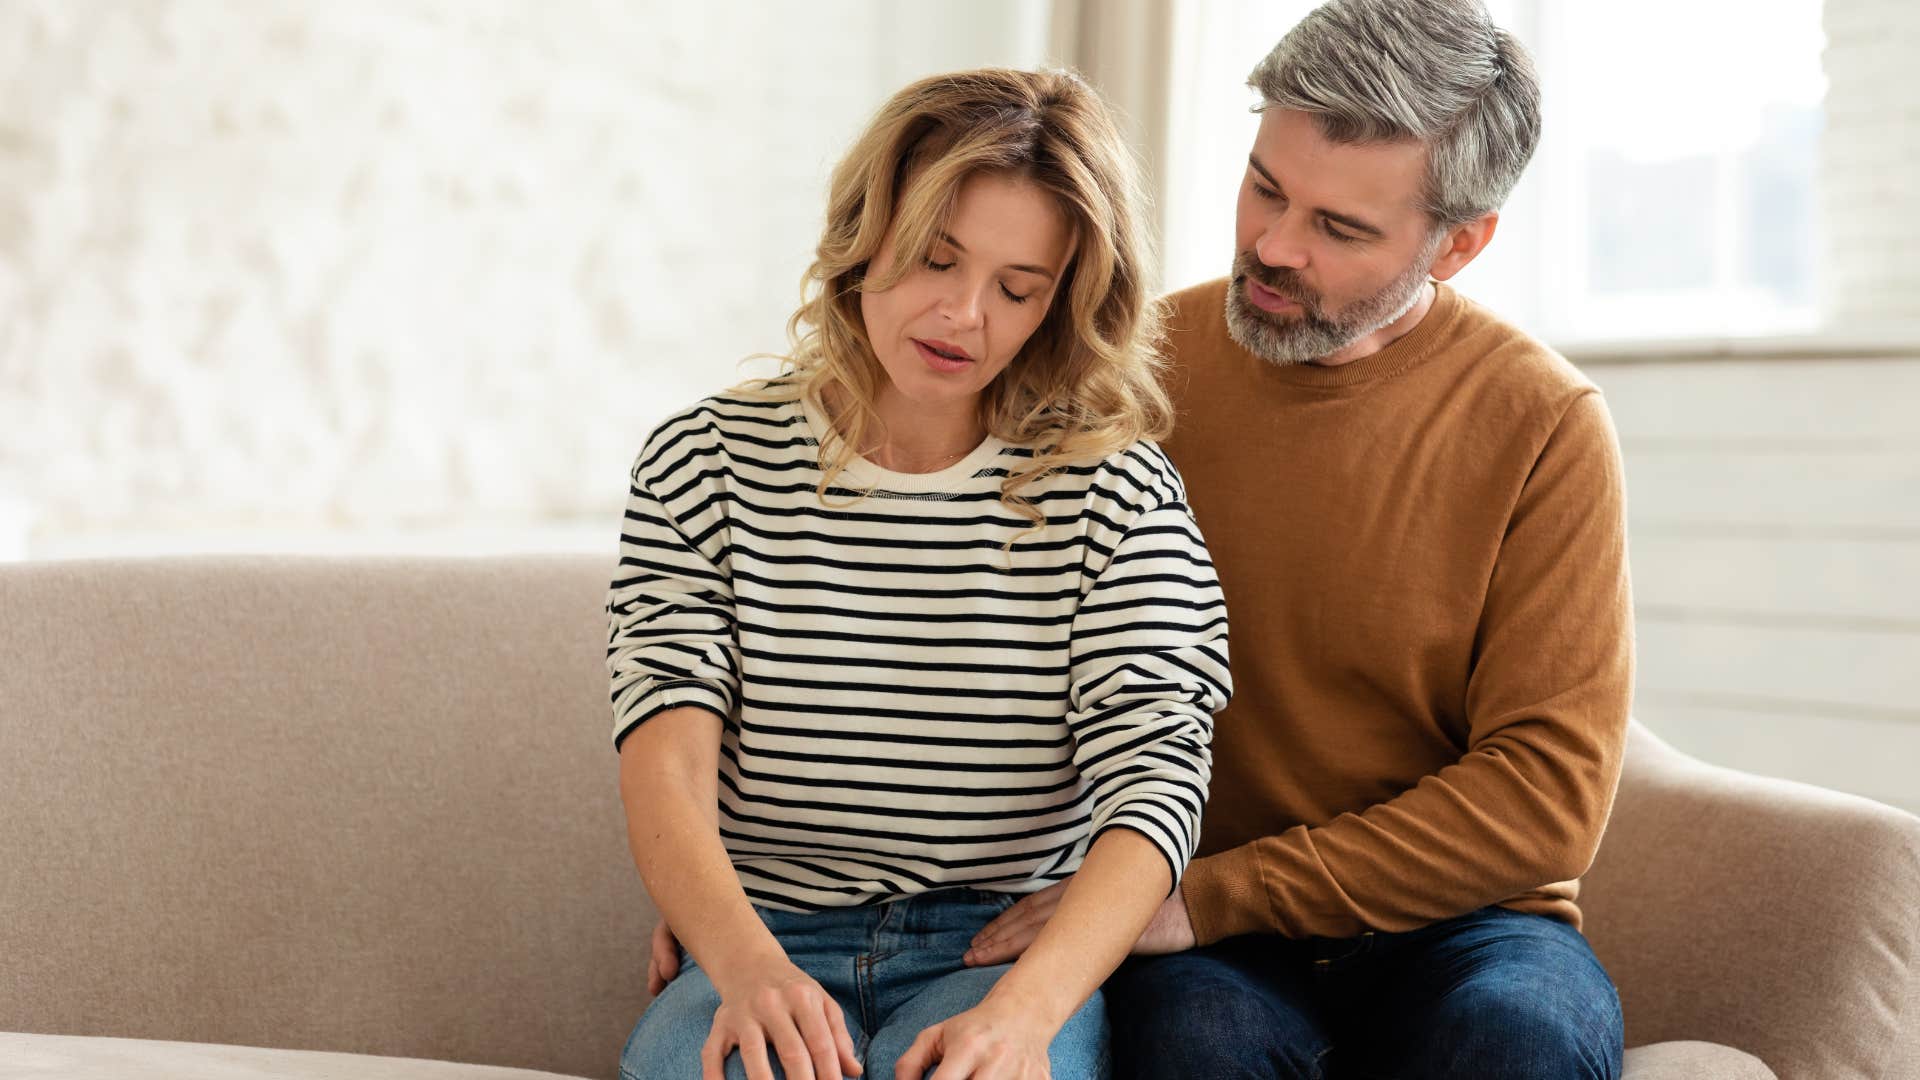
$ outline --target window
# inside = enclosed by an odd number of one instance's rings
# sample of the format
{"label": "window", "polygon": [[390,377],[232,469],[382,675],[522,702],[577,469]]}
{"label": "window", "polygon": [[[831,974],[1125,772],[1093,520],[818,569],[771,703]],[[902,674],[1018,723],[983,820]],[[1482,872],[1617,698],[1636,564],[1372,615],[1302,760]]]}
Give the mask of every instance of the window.
{"label": "window", "polygon": [[[1508,0],[1488,4],[1497,22],[1520,37],[1534,54],[1543,85],[1543,137],[1530,168],[1508,203],[1495,244],[1455,280],[1462,289],[1553,341],[1748,335],[1812,330],[1818,320],[1816,169],[1824,91],[1820,0],[1784,0],[1761,16],[1728,0],[1620,0],[1606,5]],[[1313,3],[1233,2],[1196,7],[1176,38],[1175,102],[1169,175],[1167,281],[1176,288],[1224,273],[1230,253],[1234,192],[1254,127],[1244,75]]]}

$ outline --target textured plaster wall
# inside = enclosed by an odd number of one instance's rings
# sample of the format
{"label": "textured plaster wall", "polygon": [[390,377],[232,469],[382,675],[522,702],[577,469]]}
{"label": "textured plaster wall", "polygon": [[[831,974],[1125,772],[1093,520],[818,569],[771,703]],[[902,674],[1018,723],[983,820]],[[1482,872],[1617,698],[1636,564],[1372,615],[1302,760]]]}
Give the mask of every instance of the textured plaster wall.
{"label": "textured plaster wall", "polygon": [[59,548],[58,537],[196,532],[397,528],[616,516],[626,464],[650,425],[667,412],[734,379],[746,353],[777,347],[819,224],[825,171],[871,109],[905,78],[942,67],[1037,60],[1045,6],[1011,1],[903,17],[884,3],[741,3],[214,0],[5,0],[0,3],[0,547]]}

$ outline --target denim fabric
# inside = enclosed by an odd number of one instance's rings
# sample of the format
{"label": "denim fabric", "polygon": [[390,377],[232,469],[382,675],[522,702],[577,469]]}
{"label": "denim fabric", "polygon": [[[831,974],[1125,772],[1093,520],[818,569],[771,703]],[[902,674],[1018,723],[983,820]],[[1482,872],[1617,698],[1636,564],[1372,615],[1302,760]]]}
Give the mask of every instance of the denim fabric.
{"label": "denim fabric", "polygon": [[[923,1029],[976,1006],[1010,965],[967,969],[960,961],[974,934],[1017,899],[1011,895],[954,888],[881,905],[804,914],[755,908],[792,960],[839,1003],[867,1077],[892,1080],[895,1063]],[[622,1080],[687,1080],[700,1077],[700,1054],[720,999],[709,977],[682,951],[682,973],[654,1000],[635,1028],[620,1058]],[[1065,1024],[1048,1049],[1054,1080],[1104,1080],[1108,1075],[1108,1025],[1101,997],[1098,993]],[[726,1061],[727,1078],[745,1080],[744,1068],[737,1050]],[[776,1077],[784,1075],[770,1050]]]}
{"label": "denim fabric", "polygon": [[1353,1078],[1516,1080],[1616,1080],[1622,1069],[1623,1019],[1616,990],[1580,933],[1555,919],[1488,907],[1417,931],[1295,941],[1267,935],[1246,935],[1180,954],[1129,959],[1104,987],[1115,1036],[1115,1075],[1123,1080],[1211,1078]]}

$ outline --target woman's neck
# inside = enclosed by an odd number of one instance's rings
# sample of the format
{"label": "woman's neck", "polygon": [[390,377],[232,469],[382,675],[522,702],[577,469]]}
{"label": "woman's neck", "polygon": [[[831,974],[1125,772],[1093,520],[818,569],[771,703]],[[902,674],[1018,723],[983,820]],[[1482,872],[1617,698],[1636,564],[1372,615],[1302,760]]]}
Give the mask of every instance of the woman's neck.
{"label": "woman's neck", "polygon": [[[873,408],[881,424],[868,435],[868,445],[859,448],[860,455],[883,469],[903,473],[932,473],[952,466],[978,447],[988,433],[979,416],[977,395],[948,406],[928,406],[901,398],[884,387]],[[837,425],[841,411],[834,402],[829,401]]]}

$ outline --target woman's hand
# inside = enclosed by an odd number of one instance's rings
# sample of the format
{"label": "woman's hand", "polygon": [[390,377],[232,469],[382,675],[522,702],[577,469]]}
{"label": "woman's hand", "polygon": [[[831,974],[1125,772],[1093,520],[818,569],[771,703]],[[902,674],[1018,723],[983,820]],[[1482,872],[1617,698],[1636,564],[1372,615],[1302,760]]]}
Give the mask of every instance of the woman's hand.
{"label": "woman's hand", "polygon": [[715,1014],[702,1054],[702,1080],[723,1080],[723,1066],[728,1054],[738,1049],[749,1080],[775,1080],[767,1051],[771,1043],[788,1080],[840,1080],[861,1075],[862,1069],[838,1003],[812,978],[783,956],[732,973],[725,983],[715,980],[723,1002]]}
{"label": "woman's hand", "polygon": [[932,1080],[1046,1080],[1050,1077],[1048,1047],[1055,1033],[1035,1017],[1035,1010],[998,1002],[990,995],[981,1004],[922,1031],[896,1065],[895,1080],[920,1080],[937,1064]]}
{"label": "woman's hand", "polygon": [[656,924],[651,936],[647,981],[649,995],[656,996],[679,974],[679,943],[663,917]]}

